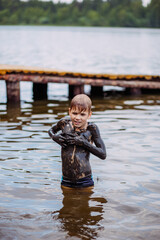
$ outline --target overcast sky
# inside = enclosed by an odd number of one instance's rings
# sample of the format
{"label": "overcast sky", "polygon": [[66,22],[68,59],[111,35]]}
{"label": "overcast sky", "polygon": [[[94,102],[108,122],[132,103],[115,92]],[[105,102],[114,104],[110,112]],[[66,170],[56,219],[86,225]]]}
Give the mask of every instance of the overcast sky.
{"label": "overcast sky", "polygon": [[[152,0],[142,0],[144,6],[145,6]],[[60,0],[62,2],[66,2],[69,3],[73,1],[71,0]],[[53,0],[53,2],[58,2],[59,0]],[[45,1],[46,0],[44,0],[44,1]]]}
{"label": "overcast sky", "polygon": [[152,1],[150,0],[142,0],[144,6],[145,6]]}
{"label": "overcast sky", "polygon": [[[73,0],[52,0],[54,3],[55,1],[55,3],[60,1],[61,2],[71,3]],[[142,0],[144,6],[145,6],[152,0]],[[48,0],[41,0],[44,1],[50,1]],[[29,1],[27,0],[22,0],[25,1]]]}

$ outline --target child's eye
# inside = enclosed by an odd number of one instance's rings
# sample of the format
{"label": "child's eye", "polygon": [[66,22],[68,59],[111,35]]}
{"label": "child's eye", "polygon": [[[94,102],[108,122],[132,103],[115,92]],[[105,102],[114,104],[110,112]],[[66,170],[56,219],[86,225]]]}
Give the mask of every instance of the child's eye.
{"label": "child's eye", "polygon": [[81,113],[81,116],[85,116],[86,114],[85,113]]}

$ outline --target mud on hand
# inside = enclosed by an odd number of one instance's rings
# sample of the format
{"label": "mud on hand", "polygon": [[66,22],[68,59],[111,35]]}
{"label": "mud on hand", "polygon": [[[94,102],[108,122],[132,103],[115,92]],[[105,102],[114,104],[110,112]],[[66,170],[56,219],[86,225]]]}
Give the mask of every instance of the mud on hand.
{"label": "mud on hand", "polygon": [[66,139],[66,140],[69,145],[74,145],[83,146],[85,141],[87,140],[82,136],[76,136],[78,135],[74,136],[75,137],[71,136]]}

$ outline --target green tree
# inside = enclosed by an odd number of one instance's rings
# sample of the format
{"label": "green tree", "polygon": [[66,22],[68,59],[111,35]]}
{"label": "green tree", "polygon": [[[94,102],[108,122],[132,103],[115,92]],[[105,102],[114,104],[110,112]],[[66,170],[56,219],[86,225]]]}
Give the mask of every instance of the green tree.
{"label": "green tree", "polygon": [[154,0],[152,0],[148,7],[148,14],[150,26],[153,27],[159,28],[160,26],[160,1]]}
{"label": "green tree", "polygon": [[81,2],[77,0],[73,0],[73,2],[69,4],[60,2],[54,4],[52,0],[48,1],[36,0],[30,0],[26,2],[19,0],[0,0],[0,24],[33,24],[38,25],[42,24],[67,25],[97,26],[108,26],[131,27],[160,27],[160,0],[152,0],[150,4],[146,8],[142,4],[142,0],[82,0]]}

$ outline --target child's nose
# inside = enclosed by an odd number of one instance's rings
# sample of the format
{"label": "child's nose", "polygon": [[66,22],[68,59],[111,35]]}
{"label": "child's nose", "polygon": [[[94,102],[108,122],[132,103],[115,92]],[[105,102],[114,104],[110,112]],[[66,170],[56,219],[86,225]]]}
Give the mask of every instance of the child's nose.
{"label": "child's nose", "polygon": [[80,119],[80,114],[77,114],[76,117],[76,119]]}

